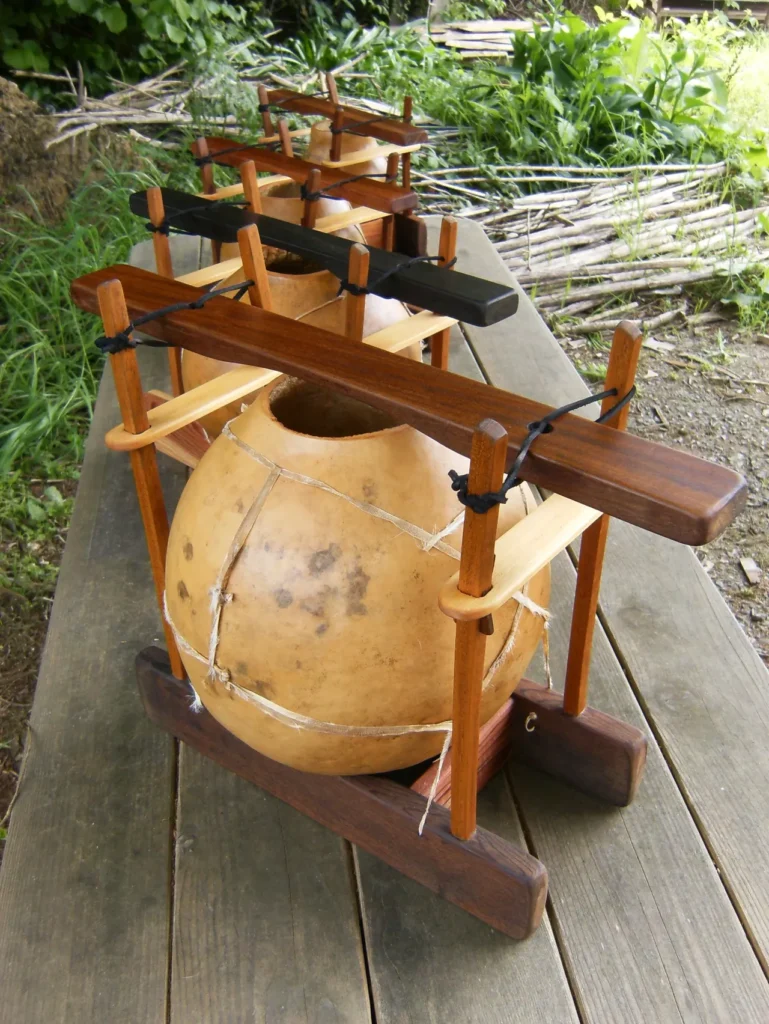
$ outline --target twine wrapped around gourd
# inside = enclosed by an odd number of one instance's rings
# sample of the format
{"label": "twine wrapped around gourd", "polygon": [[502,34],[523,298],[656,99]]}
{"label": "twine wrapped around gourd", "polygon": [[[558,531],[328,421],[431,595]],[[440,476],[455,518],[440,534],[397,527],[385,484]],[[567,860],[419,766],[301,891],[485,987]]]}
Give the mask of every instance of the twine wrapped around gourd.
{"label": "twine wrapped around gourd", "polygon": [[[349,774],[379,772],[417,763],[441,751],[451,719],[454,625],[438,608],[438,589],[457,568],[463,516],[446,478],[449,468],[464,470],[466,461],[420,433],[363,404],[286,377],[261,393],[253,405],[226,427],[189,479],[172,524],[167,561],[166,610],[194,689],[212,715],[240,739],[267,756],[303,771]],[[547,567],[529,582],[521,595],[494,614],[495,634],[488,639],[481,717],[486,722],[516,687],[540,639],[550,584]],[[516,488],[500,512],[500,533],[535,507],[526,484]]]}

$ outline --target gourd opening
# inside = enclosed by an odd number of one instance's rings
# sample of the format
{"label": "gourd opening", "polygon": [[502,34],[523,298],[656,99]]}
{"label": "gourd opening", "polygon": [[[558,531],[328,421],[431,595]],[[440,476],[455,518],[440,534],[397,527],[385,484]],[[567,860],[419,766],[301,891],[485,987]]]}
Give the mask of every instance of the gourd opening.
{"label": "gourd opening", "polygon": [[358,436],[392,428],[400,425],[391,415],[350,397],[295,378],[284,378],[272,389],[269,400],[270,410],[275,419],[289,430],[316,437],[333,438],[344,438]]}

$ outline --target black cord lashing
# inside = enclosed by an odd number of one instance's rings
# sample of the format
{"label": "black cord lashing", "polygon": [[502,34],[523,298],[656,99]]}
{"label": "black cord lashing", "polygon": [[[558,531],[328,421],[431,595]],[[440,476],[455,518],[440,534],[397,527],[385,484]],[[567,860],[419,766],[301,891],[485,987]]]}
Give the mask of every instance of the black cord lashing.
{"label": "black cord lashing", "polygon": [[[407,269],[416,264],[436,261],[445,262],[445,258],[439,255],[434,256],[416,256],[396,265],[382,274],[370,287],[357,285],[345,279],[341,279],[337,297],[346,291],[357,296],[375,293],[379,286],[387,279],[395,274]],[[442,269],[450,269],[456,262],[456,257],[446,262]]]}
{"label": "black cord lashing", "polygon": [[357,175],[337,181],[325,187],[325,190],[312,191],[308,190],[305,183],[302,183],[300,187],[300,195],[303,200],[313,202],[323,198],[334,200],[341,200],[345,197],[327,194],[331,189],[335,189],[347,184],[366,179],[383,178],[387,181],[391,181],[395,180],[393,176],[386,173],[371,173]]}
{"label": "black cord lashing", "polygon": [[[617,388],[612,388],[553,410],[541,419],[529,424],[529,431],[520,448],[513,464],[498,491],[479,494],[468,494],[469,474],[459,474],[453,470],[449,471],[452,489],[457,493],[459,502],[478,514],[484,514],[497,505],[507,503],[507,493],[522,482],[518,475],[522,465],[534,442],[540,435],[551,432],[555,421],[564,415],[586,406],[617,395]],[[621,399],[595,421],[601,424],[605,423],[614,416],[632,400],[636,393],[636,389],[634,385]]]}
{"label": "black cord lashing", "polygon": [[198,206],[166,213],[162,222],[157,225],[150,222],[145,224],[146,230],[153,233],[159,233],[167,236],[172,233],[191,236],[195,236],[198,232],[190,232],[176,227],[170,222],[177,218],[184,217],[199,212],[224,207],[241,207],[250,205],[247,200],[223,200],[210,200]]}
{"label": "black cord lashing", "polygon": [[359,128],[375,122],[387,119],[385,115],[380,114],[365,120],[349,122],[349,124],[334,128],[333,121],[330,126],[330,132],[334,135],[345,133],[366,137],[364,133],[354,130],[355,128]]}
{"label": "black cord lashing", "polygon": [[145,324],[159,319],[172,313],[188,310],[198,310],[213,298],[230,292],[235,291],[234,301],[238,301],[254,283],[253,279],[212,290],[190,302],[182,302],[160,308],[131,321],[125,329],[110,337],[104,336],[96,339],[95,345],[104,353],[113,354],[143,344],[152,347],[168,347],[168,343],[158,340],[140,341],[131,337],[132,332]]}

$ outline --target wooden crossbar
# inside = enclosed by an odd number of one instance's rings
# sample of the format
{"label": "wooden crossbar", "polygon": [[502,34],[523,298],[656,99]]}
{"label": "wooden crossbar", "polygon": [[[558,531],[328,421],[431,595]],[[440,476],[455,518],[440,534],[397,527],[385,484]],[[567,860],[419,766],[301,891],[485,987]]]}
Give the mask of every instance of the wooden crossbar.
{"label": "wooden crossbar", "polygon": [[428,142],[428,135],[425,130],[405,121],[395,118],[383,116],[379,117],[371,112],[344,105],[338,106],[331,101],[318,96],[309,96],[287,89],[274,89],[267,92],[269,103],[281,107],[287,111],[305,114],[316,115],[332,118],[338,108],[344,114],[344,124],[354,128],[373,138],[403,146]]}
{"label": "wooden crossbar", "polygon": [[232,151],[232,140],[225,137],[207,137],[206,142],[211,155],[223,164],[236,167],[248,160],[252,160],[258,169],[286,175],[298,182],[305,183],[311,168],[317,167],[321,170],[320,189],[324,191],[334,186],[334,194],[347,199],[354,204],[372,207],[388,213],[394,213],[417,208],[418,198],[414,192],[394,184],[371,178],[355,181],[340,185],[349,175],[344,171],[325,167],[291,156],[254,146],[249,148]]}
{"label": "wooden crossbar", "polygon": [[[357,344],[328,331],[223,298],[214,298],[199,309],[177,311],[141,327],[148,335],[214,358],[290,373],[341,392],[387,412],[463,455],[469,454],[473,432],[480,421],[488,416],[503,424],[509,435],[507,465],[511,466],[530,431],[530,424],[553,410],[549,406],[365,345]],[[686,544],[704,544],[719,535],[746,503],[747,485],[739,473],[683,452],[603,426],[570,413],[559,419],[552,432],[541,435],[521,465],[521,478],[643,528]],[[98,312],[97,287],[106,280],[120,280],[130,315],[133,319],[175,303],[198,300],[204,292],[132,267],[118,265],[97,271],[73,281],[71,294],[80,308]]]}
{"label": "wooden crossbar", "polygon": [[[217,410],[253,393],[281,375],[277,371],[248,367],[242,367],[227,372],[177,397],[150,409],[148,413],[149,427],[140,433],[131,433],[120,423],[104,436],[107,447],[120,451],[130,451],[152,444],[157,444],[165,437]],[[391,325],[363,339],[364,343],[390,352],[397,353],[456,321],[423,310],[414,316]]]}

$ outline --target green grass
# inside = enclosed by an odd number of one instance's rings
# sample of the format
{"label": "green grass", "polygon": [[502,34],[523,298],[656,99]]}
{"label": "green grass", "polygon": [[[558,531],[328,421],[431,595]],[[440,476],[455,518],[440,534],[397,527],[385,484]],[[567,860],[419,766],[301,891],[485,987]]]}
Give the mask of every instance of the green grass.
{"label": "green grass", "polygon": [[59,223],[46,226],[39,217],[8,212],[0,227],[0,253],[4,270],[0,278],[0,554],[0,586],[30,598],[52,589],[56,569],[40,563],[34,544],[46,544],[51,530],[60,530],[69,516],[69,500],[58,501],[56,487],[46,489],[46,481],[76,477],[104,359],[93,343],[101,332],[98,319],[75,308],[68,291],[74,278],[110,264],[126,261],[133,243],[148,237],[143,222],[128,211],[129,193],[163,181],[192,187],[196,171],[181,150],[179,155],[146,158],[137,153],[138,168],[124,170],[94,160],[87,180],[76,190]]}
{"label": "green grass", "polygon": [[[0,474],[20,468],[49,471],[49,463],[78,461],[83,441],[104,359],[92,343],[100,332],[98,319],[75,308],[69,294],[72,279],[104,266],[126,260],[133,244],[147,236],[143,223],[128,210],[128,198],[132,191],[144,189],[167,178],[163,168],[142,159],[140,169],[120,170],[106,164],[91,170],[100,176],[77,189],[59,224],[45,225],[39,218],[10,213],[0,230],[0,241],[4,270],[0,280],[0,393],[4,396],[0,410]],[[174,172],[174,163],[165,165]]]}

